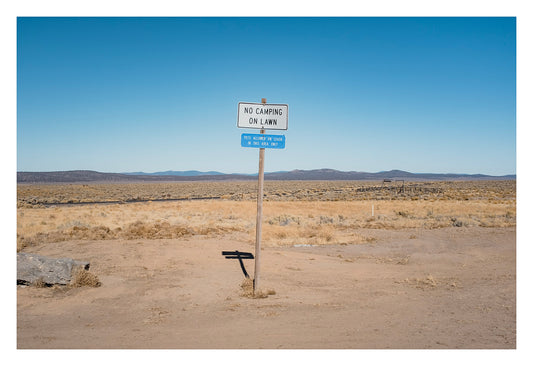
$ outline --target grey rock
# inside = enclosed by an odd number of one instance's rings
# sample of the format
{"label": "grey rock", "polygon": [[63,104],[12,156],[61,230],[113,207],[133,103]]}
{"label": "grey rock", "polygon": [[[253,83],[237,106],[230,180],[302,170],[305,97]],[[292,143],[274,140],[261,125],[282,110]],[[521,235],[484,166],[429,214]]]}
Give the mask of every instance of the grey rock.
{"label": "grey rock", "polygon": [[17,255],[17,284],[21,284],[25,285],[32,284],[39,280],[48,285],[58,284],[65,285],[69,283],[73,274],[76,269],[81,268],[89,270],[90,262],[77,261],[69,258],[52,258],[30,253],[19,252]]}

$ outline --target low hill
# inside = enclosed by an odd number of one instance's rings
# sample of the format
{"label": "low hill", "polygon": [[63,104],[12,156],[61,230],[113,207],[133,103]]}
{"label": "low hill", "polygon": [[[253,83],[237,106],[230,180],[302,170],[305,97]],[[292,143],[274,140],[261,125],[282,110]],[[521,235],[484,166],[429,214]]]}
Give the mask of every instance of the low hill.
{"label": "low hill", "polygon": [[[133,173],[107,173],[85,170],[76,170],[72,171],[38,172],[17,172],[17,183],[77,183],[100,182],[150,182],[173,181],[213,181],[236,180],[256,180],[258,175],[232,174],[226,174],[215,172],[197,172],[187,175],[165,174],[159,174]],[[478,174],[456,174],[414,173],[399,170],[395,170],[372,173],[351,171],[347,172],[330,169],[318,169],[316,170],[295,170],[287,172],[281,172],[265,173],[265,180],[370,180],[379,181],[384,179],[405,180],[515,180],[517,175],[494,176]]]}
{"label": "low hill", "polygon": [[123,173],[121,174],[133,175],[166,176],[195,176],[216,175],[224,175],[224,173],[213,171],[203,172],[195,170],[183,171],[175,171],[169,170],[169,171],[149,173],[141,172],[133,172]]}
{"label": "low hill", "polygon": [[319,169],[315,170],[294,170],[289,172],[279,173],[265,173],[265,179],[278,180],[378,180],[388,179],[411,180],[473,180],[516,179],[516,175],[494,176],[479,174],[458,174],[448,173],[444,174],[434,173],[412,173],[400,170],[393,170],[374,173],[350,171],[346,172],[330,169]]}

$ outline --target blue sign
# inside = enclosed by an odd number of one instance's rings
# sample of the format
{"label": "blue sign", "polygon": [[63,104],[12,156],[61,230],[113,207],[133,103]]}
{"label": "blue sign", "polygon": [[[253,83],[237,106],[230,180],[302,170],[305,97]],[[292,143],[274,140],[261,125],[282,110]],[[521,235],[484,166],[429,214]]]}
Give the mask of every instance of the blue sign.
{"label": "blue sign", "polygon": [[272,148],[281,149],[285,148],[285,135],[277,135],[255,134],[251,134],[243,133],[241,136],[241,147],[268,148]]}

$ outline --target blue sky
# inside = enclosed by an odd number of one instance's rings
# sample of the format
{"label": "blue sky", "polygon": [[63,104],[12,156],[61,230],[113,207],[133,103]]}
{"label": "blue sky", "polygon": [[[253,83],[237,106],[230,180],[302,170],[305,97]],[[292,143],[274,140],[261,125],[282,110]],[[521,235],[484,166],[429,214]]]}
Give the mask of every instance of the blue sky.
{"label": "blue sky", "polygon": [[229,173],[257,173],[258,150],[240,147],[240,135],[252,131],[236,128],[238,102],[260,102],[261,98],[289,105],[289,125],[285,150],[266,150],[265,171],[325,168],[373,172],[398,168],[412,172],[508,174],[516,173],[516,18],[336,18],[17,18],[17,171],[41,171],[86,169],[109,172],[180,170],[216,170]]}

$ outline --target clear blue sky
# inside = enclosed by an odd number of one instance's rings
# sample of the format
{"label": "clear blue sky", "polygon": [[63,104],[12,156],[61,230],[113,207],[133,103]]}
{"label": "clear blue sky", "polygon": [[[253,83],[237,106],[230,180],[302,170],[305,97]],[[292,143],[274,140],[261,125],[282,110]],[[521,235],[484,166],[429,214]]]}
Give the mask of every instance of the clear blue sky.
{"label": "clear blue sky", "polygon": [[44,171],[86,169],[108,172],[183,170],[215,170],[228,173],[257,173],[258,150],[240,147],[240,134],[254,131],[236,128],[238,102],[260,102],[261,98],[289,105],[289,125],[285,150],[266,150],[265,171],[325,168],[373,172],[400,168],[410,172],[516,174],[516,18],[17,18],[17,171]]}

